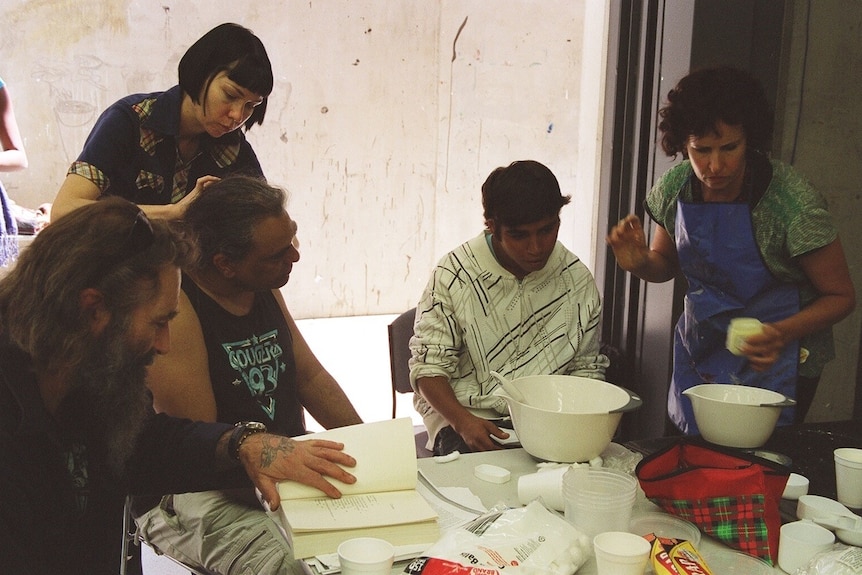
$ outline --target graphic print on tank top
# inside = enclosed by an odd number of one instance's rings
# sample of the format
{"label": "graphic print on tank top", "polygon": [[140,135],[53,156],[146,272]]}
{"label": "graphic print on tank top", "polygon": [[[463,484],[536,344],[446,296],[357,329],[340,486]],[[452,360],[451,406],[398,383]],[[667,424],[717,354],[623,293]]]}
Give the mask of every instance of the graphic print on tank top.
{"label": "graphic print on tank top", "polygon": [[275,420],[276,412],[276,401],[274,395],[278,385],[279,375],[285,371],[286,366],[282,358],[283,350],[278,341],[278,329],[263,334],[239,341],[221,344],[226,353],[231,367],[237,372],[237,376],[232,383],[235,387],[245,386],[249,394],[261,407],[271,420]]}

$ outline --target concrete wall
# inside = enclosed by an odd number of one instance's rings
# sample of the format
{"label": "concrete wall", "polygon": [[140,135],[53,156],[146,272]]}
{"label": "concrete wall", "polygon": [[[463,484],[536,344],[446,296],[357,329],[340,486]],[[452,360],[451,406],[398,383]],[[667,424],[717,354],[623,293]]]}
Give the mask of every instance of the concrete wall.
{"label": "concrete wall", "polygon": [[[779,82],[780,102],[777,119],[781,149],[777,152],[782,159],[793,163],[826,197],[840,234],[859,301],[862,302],[862,227],[858,224],[862,218],[862,116],[859,112],[859,104],[862,100],[862,3],[837,0],[796,0],[785,3],[790,12],[785,31],[789,50]],[[854,313],[835,327],[836,359],[826,366],[809,420],[820,421],[850,419],[853,408],[859,348],[862,307],[861,302]]]}
{"label": "concrete wall", "polygon": [[4,182],[17,203],[31,207],[51,200],[100,111],[127,93],[162,90],[176,83],[176,64],[188,45],[217,23],[230,20],[251,28],[266,44],[277,76],[264,124],[248,132],[269,180],[290,191],[289,211],[298,224],[303,256],[285,292],[297,318],[397,313],[414,305],[433,265],[442,254],[482,229],[479,187],[491,169],[526,157],[544,162],[554,171],[574,202],[564,209],[561,239],[592,267],[597,237],[595,230],[597,155],[606,31],[606,5],[600,0],[437,1],[391,0],[258,0],[250,3],[129,0],[16,0],[0,4],[4,32],[0,37],[0,75],[9,83],[31,164],[26,172],[4,175]]}
{"label": "concrete wall", "polygon": [[[277,77],[265,124],[249,132],[269,179],[291,191],[290,210],[299,224],[304,256],[285,291],[292,310],[298,318],[394,313],[413,306],[437,257],[481,229],[479,186],[492,168],[526,156],[548,163],[575,201],[564,209],[563,241],[592,267],[597,244],[605,235],[595,221],[608,6],[601,0],[440,0],[436,2],[408,0],[259,0],[250,3],[129,0],[4,0],[0,5],[0,75],[9,83],[30,160],[29,170],[2,176],[15,201],[29,207],[51,200],[100,110],[127,93],[160,90],[175,84],[177,60],[191,42],[220,21],[234,21],[252,28],[267,45]],[[862,232],[857,224],[862,214],[862,139],[858,104],[862,99],[862,3],[839,0],[787,0],[789,53],[779,82],[781,158],[792,162],[826,194],[838,225],[858,291],[862,286]],[[836,327],[838,358],[827,367],[811,419],[845,419],[852,410],[862,309]]]}

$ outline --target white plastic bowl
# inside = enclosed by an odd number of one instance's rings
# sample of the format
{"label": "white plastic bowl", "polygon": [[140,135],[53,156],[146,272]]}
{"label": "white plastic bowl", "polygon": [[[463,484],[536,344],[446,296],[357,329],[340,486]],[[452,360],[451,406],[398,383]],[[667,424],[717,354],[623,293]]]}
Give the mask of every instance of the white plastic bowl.
{"label": "white plastic bowl", "polygon": [[807,495],[810,483],[807,477],[794,473],[790,473],[782,495],[782,499],[794,500],[798,500],[800,496]]}
{"label": "white plastic bowl", "polygon": [[829,529],[834,530],[838,538],[845,543],[856,546],[862,546],[862,517],[855,514],[838,501],[821,496],[805,494],[799,497],[797,505],[797,518],[802,519],[809,519]]}
{"label": "white plastic bowl", "polygon": [[525,401],[518,401],[502,390],[497,391],[507,402],[515,431],[524,449],[532,456],[543,460],[568,463],[588,461],[599,456],[612,440],[623,413],[640,407],[642,400],[627,390],[607,382],[582,377],[555,375],[540,375],[513,379],[507,382],[507,387],[514,387],[514,395],[521,395]]}
{"label": "white plastic bowl", "polygon": [[733,384],[700,384],[682,392],[691,400],[696,423],[703,438],[714,444],[738,448],[756,448],[762,446],[772,434],[782,409],[795,405],[795,401],[780,393],[765,389]]}

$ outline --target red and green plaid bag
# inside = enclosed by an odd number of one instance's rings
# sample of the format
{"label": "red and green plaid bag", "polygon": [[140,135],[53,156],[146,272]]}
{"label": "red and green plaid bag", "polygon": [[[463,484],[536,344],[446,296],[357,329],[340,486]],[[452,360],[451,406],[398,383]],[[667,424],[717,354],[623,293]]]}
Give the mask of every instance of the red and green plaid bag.
{"label": "red and green plaid bag", "polygon": [[683,439],[670,446],[647,456],[637,465],[636,474],[645,495],[667,512],[694,523],[705,533],[732,547],[776,565],[781,521],[779,504],[790,470],[784,466],[766,459],[734,449],[702,445]]}

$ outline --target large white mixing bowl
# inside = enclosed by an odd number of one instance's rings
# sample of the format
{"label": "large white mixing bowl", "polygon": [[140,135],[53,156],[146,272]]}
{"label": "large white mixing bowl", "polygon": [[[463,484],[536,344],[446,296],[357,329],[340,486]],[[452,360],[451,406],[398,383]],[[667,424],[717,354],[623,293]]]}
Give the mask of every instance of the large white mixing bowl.
{"label": "large white mixing bowl", "polygon": [[524,449],[533,456],[542,460],[571,463],[588,461],[600,455],[612,440],[623,413],[639,408],[642,402],[640,398],[626,389],[604,381],[574,376],[552,375],[538,375],[518,378],[506,381],[498,394],[506,400],[516,433]]}

